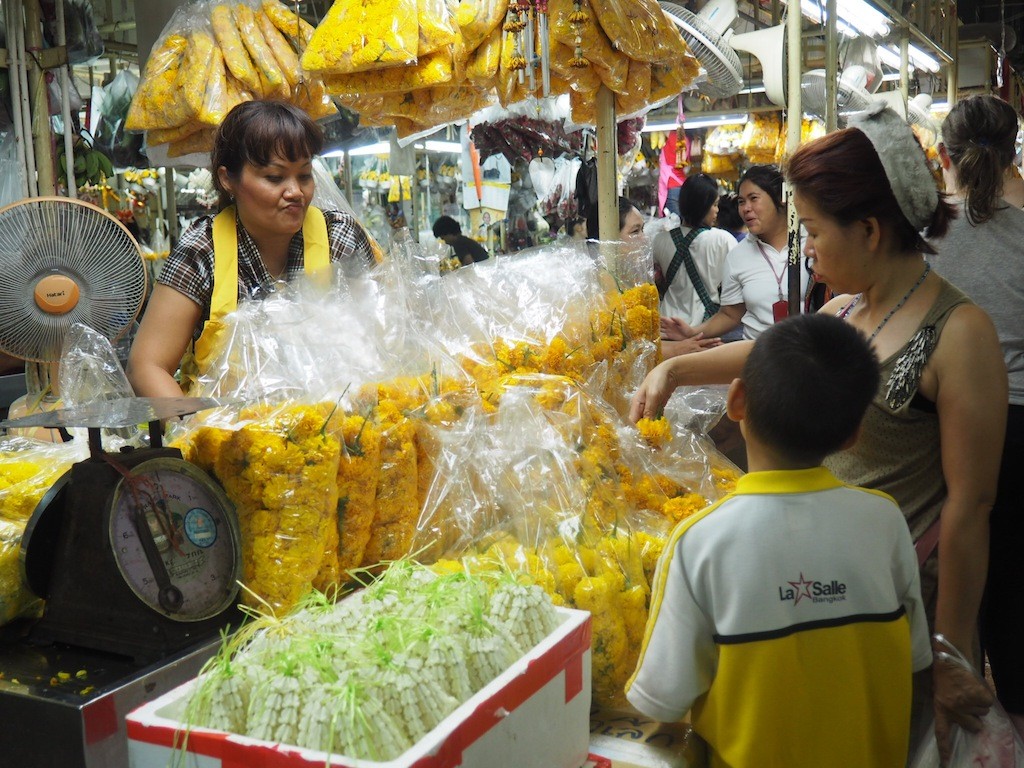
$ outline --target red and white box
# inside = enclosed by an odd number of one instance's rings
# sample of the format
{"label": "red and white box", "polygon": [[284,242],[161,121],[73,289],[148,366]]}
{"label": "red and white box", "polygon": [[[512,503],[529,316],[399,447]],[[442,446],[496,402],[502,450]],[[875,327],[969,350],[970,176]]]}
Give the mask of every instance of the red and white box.
{"label": "red and white box", "polygon": [[396,759],[385,762],[362,760],[247,737],[197,726],[187,731],[182,721],[185,703],[197,680],[190,681],[130,713],[126,719],[130,768],[165,768],[171,764],[183,768],[437,768],[579,768],[587,764],[590,738],[591,674],[591,632],[589,612],[557,608],[561,623],[546,639],[454,711],[420,741]]}

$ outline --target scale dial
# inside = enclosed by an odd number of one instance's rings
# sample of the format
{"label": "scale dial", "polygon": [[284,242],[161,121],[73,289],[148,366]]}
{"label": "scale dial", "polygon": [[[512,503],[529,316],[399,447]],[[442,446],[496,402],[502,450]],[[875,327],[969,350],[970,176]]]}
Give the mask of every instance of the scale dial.
{"label": "scale dial", "polygon": [[239,534],[233,507],[223,492],[207,475],[190,463],[169,457],[159,457],[139,463],[118,484],[113,494],[109,523],[109,537],[113,555],[124,581],[141,601],[155,611],[173,620],[185,622],[201,621],[216,616],[232,605],[238,590],[237,581],[240,577],[240,555]]}

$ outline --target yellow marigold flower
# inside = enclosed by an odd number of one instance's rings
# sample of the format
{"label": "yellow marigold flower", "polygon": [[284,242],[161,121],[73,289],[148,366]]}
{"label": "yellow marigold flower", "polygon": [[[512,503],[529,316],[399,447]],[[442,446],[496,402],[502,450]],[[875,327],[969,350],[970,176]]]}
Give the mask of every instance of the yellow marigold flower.
{"label": "yellow marigold flower", "polygon": [[364,552],[363,566],[373,565],[382,561],[398,559],[409,553],[419,516],[417,453],[415,441],[415,425],[399,411],[392,401],[382,400],[377,408],[381,434],[381,468],[378,478],[376,496],[376,513],[370,537]]}
{"label": "yellow marigold flower", "polygon": [[287,611],[309,590],[324,564],[325,543],[336,516],[338,464],[341,448],[337,440],[325,433],[323,413],[315,407],[296,406],[242,426],[223,442],[214,465],[215,474],[236,506],[241,532],[244,584],[278,612]]}
{"label": "yellow marigold flower", "polygon": [[669,499],[662,508],[662,512],[665,517],[674,523],[678,522],[687,517],[703,509],[707,504],[706,499],[700,495],[695,493],[691,493]]}
{"label": "yellow marigold flower", "polygon": [[158,128],[167,128],[183,124],[192,116],[185,101],[176,90],[176,84],[189,40],[181,35],[173,34],[167,36],[152,52],[147,61],[143,76],[130,106],[125,125],[128,130],[144,130]]}
{"label": "yellow marigold flower", "polygon": [[301,58],[302,69],[315,73],[353,73],[416,62],[419,42],[419,24],[416,3],[409,0],[339,0],[333,4],[327,14],[315,30]]}
{"label": "yellow marigold flower", "polygon": [[638,421],[636,426],[642,439],[654,449],[660,449],[665,447],[672,439],[673,435],[670,422],[663,417],[655,419],[643,418]]}
{"label": "yellow marigold flower", "polygon": [[729,467],[720,466],[718,467],[712,467],[712,478],[716,489],[723,495],[731,493],[735,490],[736,485],[739,475],[736,470]]}
{"label": "yellow marigold flower", "polygon": [[450,83],[454,77],[454,61],[450,48],[446,48],[422,57],[417,64],[405,66],[395,66],[377,70],[347,74],[323,74],[323,83],[328,93],[343,96],[353,96],[384,93],[405,92]]}

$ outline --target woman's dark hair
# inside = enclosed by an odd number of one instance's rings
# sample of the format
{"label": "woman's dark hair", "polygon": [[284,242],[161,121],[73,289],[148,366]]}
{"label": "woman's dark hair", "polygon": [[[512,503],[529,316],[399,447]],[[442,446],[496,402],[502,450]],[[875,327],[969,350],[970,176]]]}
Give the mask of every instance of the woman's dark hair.
{"label": "woman's dark hair", "polygon": [[[801,146],[787,163],[787,177],[795,189],[813,200],[824,213],[846,225],[872,216],[894,230],[900,250],[935,254],[934,250],[901,211],[883,166],[869,138],[861,130],[850,128],[837,131]],[[939,203],[926,230],[928,238],[938,238],[944,236],[955,213],[953,207],[941,195]]]}
{"label": "woman's dark hair", "polygon": [[718,227],[730,232],[735,233],[741,232],[746,225],[739,213],[738,206],[738,201],[736,195],[731,193],[722,194],[719,200]]}
{"label": "woman's dark hair", "polygon": [[777,211],[782,211],[786,208],[783,199],[783,176],[776,165],[753,165],[744,172],[737,186],[738,191],[744,182],[749,181],[765,191],[771,198]]}
{"label": "woman's dark hair", "polygon": [[255,100],[239,104],[229,112],[217,130],[211,160],[213,180],[219,195],[219,210],[231,204],[231,196],[221,185],[218,170],[223,165],[231,179],[238,179],[245,165],[267,166],[276,155],[291,162],[313,157],[322,151],[324,140],[320,127],[301,109],[283,101],[271,100]]}
{"label": "woman's dark hair", "polygon": [[[599,208],[596,203],[588,210],[586,218],[587,235],[588,239],[596,240],[599,239]],[[636,206],[625,197],[620,196],[618,199],[618,230],[621,231],[624,227],[626,218],[631,210],[636,210]]]}
{"label": "woman's dark hair", "polygon": [[717,182],[706,174],[698,174],[687,177],[680,190],[679,197],[680,216],[684,224],[692,228],[700,227],[704,219],[717,200],[719,194]]}
{"label": "woman's dark hair", "polygon": [[1018,128],[1018,118],[1013,108],[1004,101],[992,95],[975,95],[960,101],[951,109],[942,125],[942,140],[950,159],[956,168],[957,178],[966,199],[967,220],[973,225],[989,220],[1000,205],[1005,170],[1012,165],[1015,155],[1015,145]]}
{"label": "woman's dark hair", "polygon": [[[850,324],[830,315],[815,313],[788,318],[772,326],[758,337],[745,363],[741,377],[745,385],[747,425],[758,438],[784,456],[811,466],[842,447],[856,432],[878,389],[880,378],[878,361],[866,337]],[[827,419],[808,418],[808,414],[829,414]]]}

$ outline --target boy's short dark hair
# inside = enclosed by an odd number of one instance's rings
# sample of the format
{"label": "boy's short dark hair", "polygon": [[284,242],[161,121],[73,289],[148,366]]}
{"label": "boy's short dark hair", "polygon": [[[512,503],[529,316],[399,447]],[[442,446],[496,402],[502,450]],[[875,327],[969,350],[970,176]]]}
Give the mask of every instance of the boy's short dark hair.
{"label": "boy's short dark hair", "polygon": [[453,235],[457,236],[462,234],[461,227],[459,223],[451,217],[447,216],[440,216],[433,224],[432,229],[434,237],[439,239],[446,236]]}
{"label": "boy's short dark hair", "polygon": [[878,360],[868,341],[856,328],[833,316],[813,314],[792,317],[778,323],[759,336],[745,364],[742,375],[746,394],[746,424],[763,443],[791,460],[813,466],[838,449],[856,433],[868,406],[876,395],[880,381]]}

